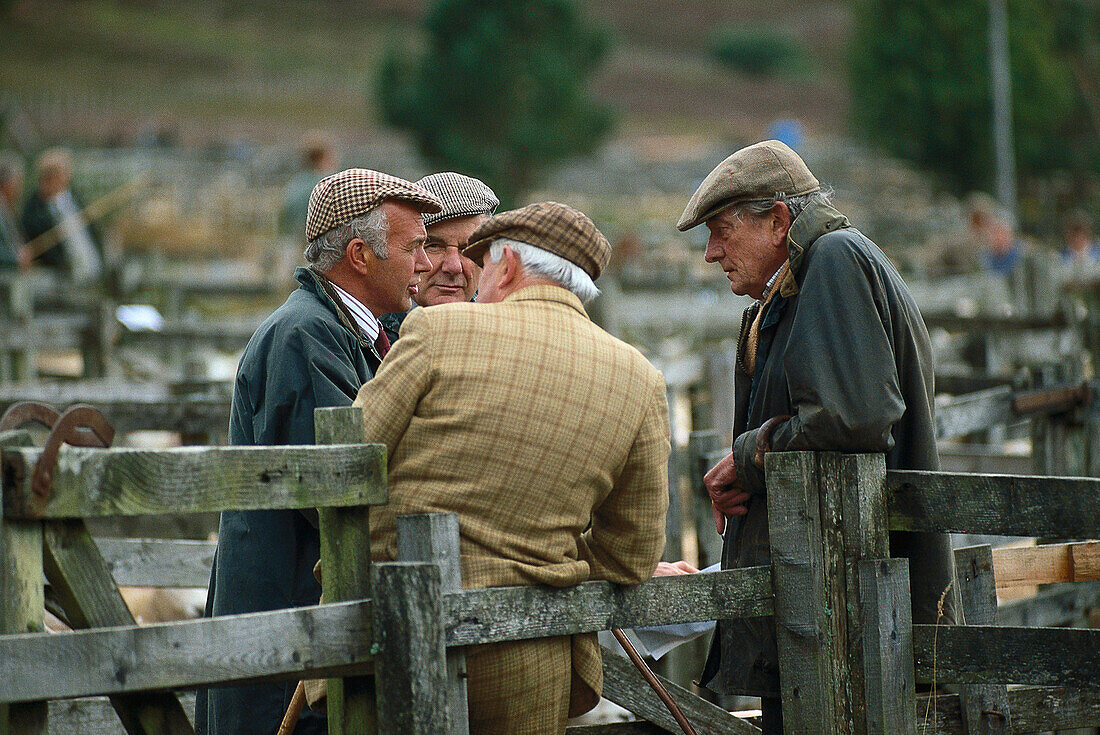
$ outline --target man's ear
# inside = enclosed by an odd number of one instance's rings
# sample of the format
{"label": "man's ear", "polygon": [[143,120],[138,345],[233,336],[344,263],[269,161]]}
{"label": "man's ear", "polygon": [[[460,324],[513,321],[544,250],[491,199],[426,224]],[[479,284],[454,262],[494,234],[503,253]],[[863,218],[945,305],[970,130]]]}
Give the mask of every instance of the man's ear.
{"label": "man's ear", "polygon": [[349,241],[345,247],[345,257],[352,269],[361,274],[369,273],[372,263],[377,257],[371,248],[360,238],[354,238]]}
{"label": "man's ear", "polygon": [[500,282],[501,286],[507,285],[517,279],[522,271],[522,266],[518,255],[508,246],[504,244],[502,254],[501,265],[503,269]]}
{"label": "man's ear", "polygon": [[792,223],[791,213],[786,203],[780,201],[776,203],[770,213],[772,217],[771,223],[773,235],[780,244],[784,244]]}

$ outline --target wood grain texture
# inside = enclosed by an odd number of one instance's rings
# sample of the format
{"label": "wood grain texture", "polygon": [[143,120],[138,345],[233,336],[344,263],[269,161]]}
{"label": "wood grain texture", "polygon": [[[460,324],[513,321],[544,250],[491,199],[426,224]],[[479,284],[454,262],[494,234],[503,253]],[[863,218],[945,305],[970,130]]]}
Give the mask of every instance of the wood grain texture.
{"label": "wood grain texture", "polygon": [[[0,634],[37,633],[43,630],[44,587],[42,570],[43,558],[42,523],[0,519]],[[0,704],[0,735],[45,735],[47,724],[47,709],[44,701],[25,704]],[[13,661],[0,657],[6,674]]]}
{"label": "wood grain texture", "polygon": [[436,564],[413,562],[387,562],[372,566],[371,585],[377,597],[373,611],[378,651],[375,665],[378,691],[378,729],[380,733],[401,733],[405,735],[435,735],[449,731],[446,647],[442,616],[441,572]]}
{"label": "wood grain texture", "polygon": [[[1067,730],[1075,728],[1100,726],[1100,692],[1075,690],[1050,687],[1024,687],[1009,690],[1008,697],[1014,721],[1012,733],[1030,733]],[[933,707],[926,696],[918,697],[918,735],[966,735],[960,714],[959,695],[938,695]]]}
{"label": "wood grain texture", "polygon": [[[956,578],[958,585],[962,620],[967,626],[997,625],[997,600],[994,573],[994,561],[991,546],[981,545],[958,549],[954,553]],[[960,711],[967,735],[1001,735],[1012,731],[1011,716],[1007,687],[1002,684],[962,684],[960,688]]]}
{"label": "wood grain texture", "polygon": [[1010,386],[997,386],[958,397],[937,406],[935,412],[936,440],[963,437],[973,433],[1010,423],[1017,420],[1011,408],[1012,392]]}
{"label": "wood grain texture", "polygon": [[980,475],[919,471],[887,471],[887,480],[890,530],[924,531],[1023,536],[1039,536],[1054,539],[1100,538],[1100,478],[1075,478],[999,475]]}
{"label": "wood grain texture", "polygon": [[61,449],[49,499],[44,504],[31,490],[32,473],[41,451],[37,449],[5,449],[2,456],[5,481],[5,516],[63,518],[149,514],[211,512],[240,509],[336,507],[384,503],[384,447],[377,445],[341,445],[337,446],[237,447],[190,447],[162,450],[98,449],[67,447]]}
{"label": "wood grain texture", "polygon": [[1088,609],[1100,607],[1100,582],[1052,585],[1039,591],[1035,596],[1012,601],[998,606],[998,624],[1016,627],[1056,627],[1073,626],[1080,627]]}
{"label": "wood grain texture", "polygon": [[465,590],[460,596],[448,596],[444,603],[448,644],[454,646],[591,632],[605,630],[729,618],[768,615],[772,610],[771,572],[767,567],[752,567],[721,572],[656,578],[633,587],[618,587],[606,582],[590,582],[564,589],[552,589],[529,586]]}
{"label": "wood grain texture", "polygon": [[122,586],[206,588],[210,577],[210,571],[217,543],[213,541],[109,538],[99,537],[94,540],[116,584]]}
{"label": "wood grain texture", "polygon": [[[624,708],[672,733],[683,732],[663,703],[628,659],[605,646],[602,650],[604,679],[604,697]],[[759,729],[664,678],[657,677],[679,706],[688,720],[699,733],[728,733],[732,735],[759,735]]]}
{"label": "wood grain texture", "polygon": [[936,681],[942,683],[1010,683],[1095,689],[1100,681],[1096,675],[1100,670],[1100,629],[1061,628],[1057,629],[1040,629],[999,626],[948,626],[914,625],[914,654],[917,682],[928,682],[932,680],[934,660]]}
{"label": "wood grain texture", "polygon": [[860,583],[863,641],[864,693],[866,730],[869,735],[914,735],[916,710],[912,648],[912,630],[908,564],[906,559],[861,560],[858,570]]}

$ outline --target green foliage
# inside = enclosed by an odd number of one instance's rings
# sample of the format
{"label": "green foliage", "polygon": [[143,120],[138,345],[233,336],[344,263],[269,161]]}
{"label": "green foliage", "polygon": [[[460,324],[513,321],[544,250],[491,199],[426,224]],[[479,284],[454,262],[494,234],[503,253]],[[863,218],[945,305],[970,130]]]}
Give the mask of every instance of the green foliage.
{"label": "green foliage", "polygon": [[805,71],[806,65],[805,55],[800,45],[790,36],[766,27],[748,27],[739,25],[723,27],[713,35],[708,46],[709,54],[719,62],[736,70],[752,74],[769,75],[797,75]]}
{"label": "green foliage", "polygon": [[[956,189],[988,188],[994,174],[991,135],[991,99],[988,54],[988,0],[854,0],[853,8],[856,25],[850,49],[850,70],[854,123],[872,140],[894,153],[942,173]],[[1097,131],[1087,123],[1083,101],[1075,85],[1067,48],[1080,48],[1084,25],[1051,10],[1055,5],[1065,12],[1070,7],[1095,19],[1097,10],[1078,0],[1007,0],[1014,138],[1018,168],[1024,175],[1083,165],[1090,149],[1097,151]]]}
{"label": "green foliage", "polygon": [[411,132],[422,152],[437,166],[454,169],[484,179],[507,204],[532,185],[549,164],[569,156],[589,152],[605,138],[613,125],[610,111],[587,98],[584,81],[606,55],[607,36],[582,24],[572,0],[436,0],[426,16],[427,49],[412,58],[391,50],[382,66],[378,79],[379,98],[387,122]]}

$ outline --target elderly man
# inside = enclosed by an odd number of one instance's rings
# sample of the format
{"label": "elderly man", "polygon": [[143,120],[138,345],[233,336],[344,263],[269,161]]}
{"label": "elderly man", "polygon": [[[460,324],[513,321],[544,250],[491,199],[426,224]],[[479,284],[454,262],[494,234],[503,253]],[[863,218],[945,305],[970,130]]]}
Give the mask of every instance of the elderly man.
{"label": "elderly man", "polygon": [[[935,470],[938,466],[933,417],[933,358],[927,331],[910,293],[888,258],[835,208],[801,158],[780,141],[765,141],[737,151],[708,175],[691,198],[676,227],[682,232],[703,223],[711,230],[704,259],[722,266],[734,293],[757,299],[743,317],[736,364],[734,441],[731,452],[704,476],[721,534],[730,515],[743,517],[724,538],[724,568],[768,564],[767,489],[762,466],[753,459],[758,446],[768,451],[824,450],[885,453],[888,468]],[[701,680],[721,692],[762,696],[765,733],[782,733],[776,642],[771,618],[720,624]],[[891,553],[911,559],[913,622],[936,623],[937,603],[953,578],[950,551],[944,534],[891,534]]]}
{"label": "elderly man", "polygon": [[[439,199],[410,182],[367,169],[349,169],[322,179],[311,194],[306,222],[306,258],[311,266],[295,271],[300,286],[259,328],[244,351],[238,370],[231,409],[230,442],[236,445],[313,444],[315,408],[350,404],[363,383],[370,379],[390,346],[378,320],[380,314],[409,308],[422,274],[429,270],[422,213],[441,211]],[[217,552],[209,590],[207,614],[226,615],[316,604],[322,590],[311,572],[320,555],[316,518],[294,511],[242,511],[222,513]],[[200,698],[197,709],[197,731],[213,734],[270,734],[278,727],[295,685],[271,684],[210,690],[208,703]],[[305,713],[295,733],[324,733],[323,715]]]}
{"label": "elderly man", "polygon": [[[401,337],[375,379],[361,390],[355,404],[370,408],[364,414],[366,437],[388,446],[390,503],[371,510],[372,551],[377,560],[395,559],[395,516],[411,513],[454,512],[459,518],[463,578],[465,587],[525,585],[570,586],[593,578],[630,585],[649,578],[664,547],[669,431],[664,379],[639,352],[593,325],[581,304],[599,293],[593,283],[611,256],[608,242],[585,215],[564,205],[546,201],[492,217],[474,232],[465,255],[484,266],[477,303],[457,303],[412,311],[403,325]],[[594,707],[602,687],[601,660],[594,634],[484,646],[467,651],[470,733],[563,733],[565,719]]]}
{"label": "elderly man", "polygon": [[16,216],[17,204],[23,185],[23,166],[21,160],[13,154],[6,152],[0,152],[0,270],[15,268],[25,264],[24,246],[25,240]]}
{"label": "elderly man", "polygon": [[[453,172],[444,172],[426,176],[415,183],[439,198],[443,204],[442,212],[425,214],[424,221],[428,239],[424,248],[433,267],[423,278],[421,287],[414,300],[419,307],[473,300],[477,290],[482,268],[462,254],[473,231],[494,213],[499,201],[493,191],[478,179]],[[407,312],[398,312],[384,315],[381,320],[391,340],[395,339]]]}

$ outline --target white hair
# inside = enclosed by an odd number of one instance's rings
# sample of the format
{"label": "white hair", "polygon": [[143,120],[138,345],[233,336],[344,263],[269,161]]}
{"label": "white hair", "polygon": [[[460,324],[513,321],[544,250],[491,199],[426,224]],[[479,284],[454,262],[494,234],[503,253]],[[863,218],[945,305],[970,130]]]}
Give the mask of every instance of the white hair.
{"label": "white hair", "polygon": [[305,258],[318,273],[328,273],[345,254],[347,245],[352,239],[360,238],[370,247],[379,259],[387,259],[388,222],[383,207],[377,206],[364,215],[351,220],[328,231],[311,240],[304,252]]}
{"label": "white hair", "polygon": [[492,263],[499,262],[503,254],[503,249],[506,245],[517,255],[525,271],[550,279],[574,294],[584,303],[588,303],[601,293],[592,278],[579,266],[555,254],[538,247],[506,238],[499,238],[490,243],[489,256]]}

